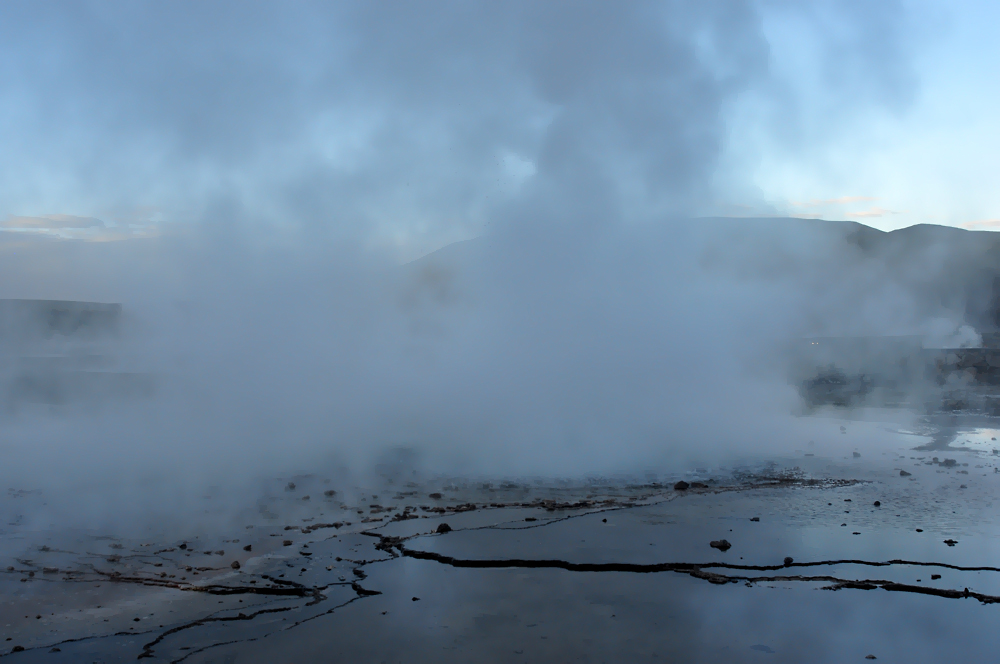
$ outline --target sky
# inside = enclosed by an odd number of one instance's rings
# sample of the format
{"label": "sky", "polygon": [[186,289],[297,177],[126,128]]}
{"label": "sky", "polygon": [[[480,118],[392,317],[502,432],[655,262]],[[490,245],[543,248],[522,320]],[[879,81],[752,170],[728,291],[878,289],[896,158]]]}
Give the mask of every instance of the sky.
{"label": "sky", "polygon": [[242,220],[385,247],[407,260],[457,240],[481,235],[508,204],[515,204],[563,158],[596,159],[635,218],[680,213],[695,216],[791,216],[853,220],[886,230],[924,222],[988,230],[1000,223],[1000,202],[995,188],[1000,50],[990,32],[1000,10],[991,2],[746,2],[634,3],[626,10],[585,2],[572,12],[557,3],[438,3],[433,9],[398,3],[134,3],[130,2],[6,3],[0,33],[0,222],[6,229],[103,240],[159,233],[164,224],[199,223],[231,213]]}

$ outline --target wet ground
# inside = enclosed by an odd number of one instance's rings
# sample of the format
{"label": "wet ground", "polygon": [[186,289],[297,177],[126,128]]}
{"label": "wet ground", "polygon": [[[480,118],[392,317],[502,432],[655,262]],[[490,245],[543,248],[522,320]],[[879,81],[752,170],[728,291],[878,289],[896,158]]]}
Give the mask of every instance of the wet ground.
{"label": "wet ground", "polygon": [[[493,481],[391,474],[364,488],[316,475],[274,479],[239,525],[179,538],[153,528],[127,536],[49,528],[23,517],[47,498],[29,488],[13,488],[5,498],[0,575],[0,650],[10,662],[290,662],[335,661],[410,662],[592,662],[683,661],[712,662],[989,661],[1000,644],[1000,525],[993,502],[1000,489],[1000,453],[991,419],[931,419],[905,429],[872,422],[827,421],[831,436],[777,458],[660,477]],[[868,441],[856,456],[852,440]]]}

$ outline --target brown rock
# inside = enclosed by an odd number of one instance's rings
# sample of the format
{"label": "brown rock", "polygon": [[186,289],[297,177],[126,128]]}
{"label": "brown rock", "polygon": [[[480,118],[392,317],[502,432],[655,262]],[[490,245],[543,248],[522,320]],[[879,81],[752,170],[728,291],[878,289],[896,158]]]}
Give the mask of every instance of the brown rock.
{"label": "brown rock", "polygon": [[719,550],[723,552],[727,551],[732,546],[727,540],[723,539],[722,540],[712,541],[710,542],[710,546]]}

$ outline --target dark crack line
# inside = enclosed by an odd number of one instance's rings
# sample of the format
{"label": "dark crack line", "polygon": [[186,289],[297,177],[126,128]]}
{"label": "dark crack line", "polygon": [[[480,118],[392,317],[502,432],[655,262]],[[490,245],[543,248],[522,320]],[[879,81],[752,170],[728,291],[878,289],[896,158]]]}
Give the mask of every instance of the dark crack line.
{"label": "dark crack line", "polygon": [[[280,629],[257,636],[244,639],[235,639],[231,641],[215,643],[191,651],[187,653],[179,659],[171,660],[170,664],[178,664],[191,656],[214,648],[241,643],[251,643],[261,639],[266,638],[278,632],[288,631],[305,623],[318,618],[331,614],[340,609],[345,607],[350,604],[363,598],[363,596],[359,595],[329,609],[328,610],[297,622]],[[373,594],[382,594],[377,592]]]}
{"label": "dark crack line", "polygon": [[247,614],[240,613],[236,616],[218,616],[202,618],[167,630],[159,635],[152,641],[142,646],[142,652],[138,655],[137,659],[153,657],[153,649],[167,637],[185,630],[217,622],[229,622],[251,620],[261,615],[285,612],[293,609],[295,607],[277,607],[257,611]]}
{"label": "dark crack line", "polygon": [[[744,566],[721,563],[662,563],[648,564],[626,563],[573,563],[561,560],[495,559],[461,559],[437,553],[409,549],[400,542],[395,544],[403,556],[436,562],[458,568],[487,569],[514,568],[543,569],[560,569],[573,572],[659,573],[666,572],[682,573],[717,584],[735,583],[739,581],[760,582],[794,581],[803,582],[825,582],[833,584],[827,588],[831,590],[848,589],[870,589],[881,588],[888,591],[909,592],[954,599],[963,598],[974,598],[985,604],[1000,603],[1000,597],[964,590],[939,589],[900,583],[886,580],[850,580],[829,575],[815,576],[789,575],[756,577],[721,574],[706,570],[714,568],[745,570],[775,570],[796,566],[803,567],[840,564],[861,564],[875,566],[887,566],[895,564],[913,564],[907,561],[870,562],[866,561],[829,561],[773,566]],[[939,566],[964,571],[1000,571],[995,568],[963,568],[947,565]],[[923,565],[934,565],[931,563],[916,563]]]}

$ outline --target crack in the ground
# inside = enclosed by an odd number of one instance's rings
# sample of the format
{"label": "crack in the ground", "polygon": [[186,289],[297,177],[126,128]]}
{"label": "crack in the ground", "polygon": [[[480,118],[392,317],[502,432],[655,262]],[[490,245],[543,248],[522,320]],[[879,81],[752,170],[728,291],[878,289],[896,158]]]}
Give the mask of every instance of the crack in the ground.
{"label": "crack in the ground", "polygon": [[643,564],[639,563],[577,563],[556,559],[463,559],[434,552],[423,551],[406,547],[402,538],[392,538],[392,542],[388,544],[398,549],[402,556],[436,562],[458,568],[487,569],[514,568],[539,569],[560,569],[573,572],[612,573],[658,573],[669,572],[687,574],[714,584],[782,582],[829,582],[828,590],[881,588],[888,591],[909,592],[954,599],[973,598],[984,604],[1000,603],[1000,597],[968,590],[942,589],[906,584],[880,579],[851,580],[829,575],[807,576],[801,575],[748,576],[707,571],[713,569],[765,571],[802,567],[829,566],[850,564],[880,567],[899,565],[930,566],[962,571],[1000,571],[994,567],[964,567],[946,564],[900,560],[884,561],[836,560],[766,566],[742,565],[722,563],[688,563],[684,562]]}

